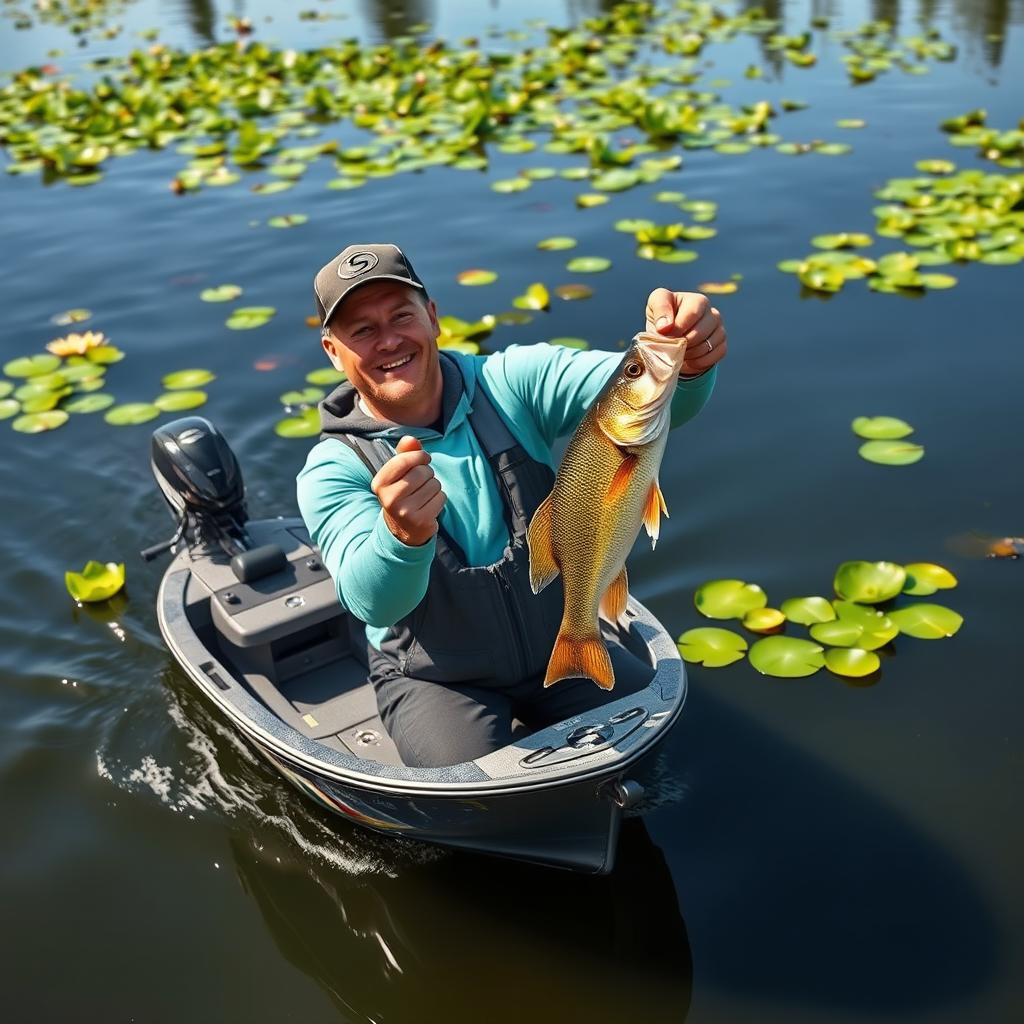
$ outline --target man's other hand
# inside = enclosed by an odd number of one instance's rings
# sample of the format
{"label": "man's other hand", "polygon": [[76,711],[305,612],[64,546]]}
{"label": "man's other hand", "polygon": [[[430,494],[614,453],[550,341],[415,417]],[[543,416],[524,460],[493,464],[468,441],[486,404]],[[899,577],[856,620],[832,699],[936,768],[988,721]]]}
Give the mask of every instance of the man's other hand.
{"label": "man's other hand", "polygon": [[719,310],[711,306],[707,297],[700,293],[674,292],[664,288],[657,288],[648,297],[646,311],[647,331],[668,337],[685,339],[687,343],[686,355],[679,375],[686,377],[693,377],[705,372],[721,360],[727,353],[726,335]]}
{"label": "man's other hand", "polygon": [[395,455],[384,464],[371,481],[371,489],[380,502],[386,524],[394,536],[407,546],[418,546],[425,544],[436,534],[438,527],[437,518],[446,502],[446,497],[430,465],[430,456],[415,437],[405,435],[398,443]]}

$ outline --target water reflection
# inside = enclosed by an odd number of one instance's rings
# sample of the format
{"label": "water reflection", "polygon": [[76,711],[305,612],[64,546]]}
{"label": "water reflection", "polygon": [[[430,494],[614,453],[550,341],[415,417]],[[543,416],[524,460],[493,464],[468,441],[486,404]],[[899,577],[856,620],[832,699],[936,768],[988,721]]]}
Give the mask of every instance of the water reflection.
{"label": "water reflection", "polygon": [[288,849],[258,848],[250,836],[234,835],[232,845],[239,877],[258,905],[281,954],[322,987],[347,1020],[480,1022],[522,1021],[529,1018],[617,1023],[634,1019],[656,1022],[684,1022],[690,1005],[692,964],[687,935],[671,877],[660,849],[654,845],[640,820],[624,823],[616,872],[609,878],[594,878],[479,857],[456,855],[403,869],[399,877],[359,876],[317,866]]}
{"label": "water reflection", "polygon": [[360,5],[364,20],[369,24],[375,26],[380,37],[390,39],[407,33],[410,26],[421,24],[432,24],[434,17],[434,5],[432,0],[362,0]]}

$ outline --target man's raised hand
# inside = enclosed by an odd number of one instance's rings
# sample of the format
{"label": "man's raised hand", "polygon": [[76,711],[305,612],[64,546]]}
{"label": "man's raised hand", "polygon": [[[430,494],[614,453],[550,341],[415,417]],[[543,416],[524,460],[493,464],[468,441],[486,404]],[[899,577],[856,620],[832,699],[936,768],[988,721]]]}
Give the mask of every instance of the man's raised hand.
{"label": "man's raised hand", "polygon": [[398,443],[395,455],[384,464],[371,481],[371,489],[380,502],[386,524],[393,535],[406,545],[419,546],[426,543],[436,534],[438,527],[437,519],[447,499],[430,465],[430,457],[416,438],[406,434]]}

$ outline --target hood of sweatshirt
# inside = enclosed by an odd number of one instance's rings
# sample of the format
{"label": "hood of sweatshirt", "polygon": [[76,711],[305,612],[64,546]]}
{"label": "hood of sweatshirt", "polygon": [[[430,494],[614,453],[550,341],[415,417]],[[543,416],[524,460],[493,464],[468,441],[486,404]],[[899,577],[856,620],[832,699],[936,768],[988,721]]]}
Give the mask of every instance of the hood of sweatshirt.
{"label": "hood of sweatshirt", "polygon": [[373,418],[365,414],[358,403],[356,389],[347,381],[343,382],[319,404],[321,431],[324,436],[344,434],[367,437],[383,437],[395,439],[407,434],[420,438],[433,438],[445,435],[464,420],[469,411],[474,381],[471,375],[464,373],[457,359],[442,352],[439,359],[443,382],[441,432],[430,426],[413,427]]}

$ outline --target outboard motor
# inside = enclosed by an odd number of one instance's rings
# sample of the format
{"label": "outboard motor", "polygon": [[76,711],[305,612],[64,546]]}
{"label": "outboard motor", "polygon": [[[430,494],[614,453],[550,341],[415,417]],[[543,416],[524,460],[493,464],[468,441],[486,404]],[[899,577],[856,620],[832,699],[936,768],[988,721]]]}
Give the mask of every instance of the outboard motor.
{"label": "outboard motor", "polygon": [[148,561],[184,540],[190,550],[218,545],[232,557],[251,545],[244,527],[247,517],[243,479],[237,460],[223,436],[208,420],[197,415],[175,420],[158,428],[152,435],[151,467],[158,485],[178,525],[173,538],[140,553]]}

